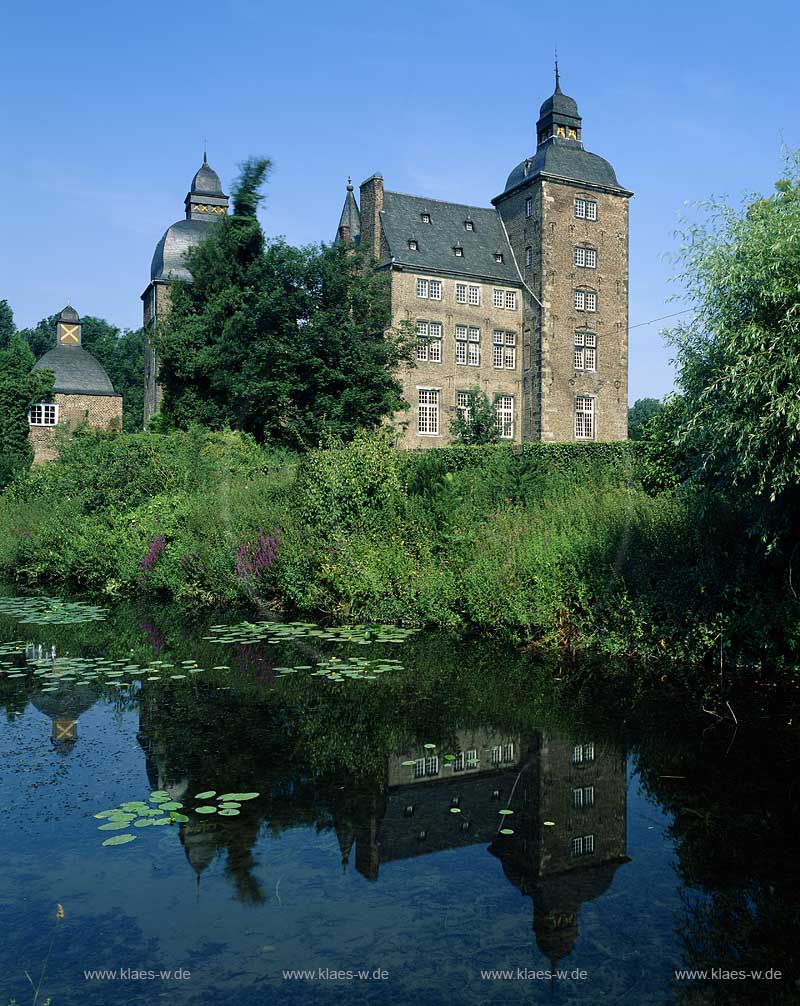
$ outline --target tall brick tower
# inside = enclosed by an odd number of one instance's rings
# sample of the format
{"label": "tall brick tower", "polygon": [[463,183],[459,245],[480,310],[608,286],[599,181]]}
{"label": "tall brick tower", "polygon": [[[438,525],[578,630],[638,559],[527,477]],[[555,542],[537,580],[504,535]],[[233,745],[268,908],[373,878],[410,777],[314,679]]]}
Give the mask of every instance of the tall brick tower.
{"label": "tall brick tower", "polygon": [[622,440],[627,438],[628,335],[628,201],[634,193],[621,187],[609,162],[583,148],[581,119],[576,102],[561,91],[557,63],[555,91],[541,106],[537,128],[537,149],[512,170],[503,193],[492,200],[504,223],[526,290],[523,299],[523,439],[547,441]]}

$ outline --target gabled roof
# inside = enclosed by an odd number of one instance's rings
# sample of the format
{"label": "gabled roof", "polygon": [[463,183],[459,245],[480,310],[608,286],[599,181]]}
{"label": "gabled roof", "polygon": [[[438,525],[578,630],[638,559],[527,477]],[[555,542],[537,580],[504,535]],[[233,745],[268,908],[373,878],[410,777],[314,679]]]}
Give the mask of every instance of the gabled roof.
{"label": "gabled roof", "polygon": [[[505,232],[497,211],[491,208],[475,207],[387,191],[381,216],[383,231],[389,246],[389,253],[396,263],[416,271],[453,274],[468,277],[480,277],[506,284],[521,284]],[[430,216],[431,223],[422,223],[423,213]],[[463,249],[463,256],[457,256],[454,250],[457,246]],[[409,242],[417,242],[417,251],[409,248]],[[474,230],[466,230],[466,221],[471,221]],[[496,262],[496,253],[502,254],[502,262]]]}

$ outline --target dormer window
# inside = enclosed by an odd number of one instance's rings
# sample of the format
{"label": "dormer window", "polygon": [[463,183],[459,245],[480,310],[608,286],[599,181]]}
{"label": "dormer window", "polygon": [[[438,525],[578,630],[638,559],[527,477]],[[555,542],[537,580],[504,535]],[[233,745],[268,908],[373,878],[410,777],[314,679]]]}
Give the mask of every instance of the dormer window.
{"label": "dormer window", "polygon": [[408,242],[408,246],[409,250],[414,251],[418,251],[418,242],[414,239],[410,239]]}
{"label": "dormer window", "polygon": [[465,231],[472,232],[475,230],[473,221],[467,219],[464,223],[464,227]]}
{"label": "dormer window", "polygon": [[421,222],[424,224],[431,224],[431,215],[427,212],[421,212]]}
{"label": "dormer window", "polygon": [[459,246],[455,246],[453,250],[456,257],[463,257],[463,247]]}
{"label": "dormer window", "polygon": [[496,264],[502,264],[504,260],[503,253],[499,252],[495,252],[495,256],[494,256]]}

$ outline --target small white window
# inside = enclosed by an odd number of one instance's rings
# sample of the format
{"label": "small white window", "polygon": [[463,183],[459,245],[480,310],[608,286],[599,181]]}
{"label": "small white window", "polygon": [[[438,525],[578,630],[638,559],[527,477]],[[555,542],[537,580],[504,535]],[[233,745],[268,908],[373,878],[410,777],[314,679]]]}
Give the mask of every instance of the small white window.
{"label": "small white window", "polygon": [[574,368],[578,370],[596,371],[596,353],[597,337],[595,333],[579,331],[575,333],[574,346]]}
{"label": "small white window", "polygon": [[511,310],[516,310],[517,304],[517,295],[515,291],[505,291],[505,308]]}
{"label": "small white window", "polygon": [[419,389],[418,433],[422,435],[439,436],[439,389]]}
{"label": "small white window", "polygon": [[416,283],[417,297],[428,299],[428,281],[425,279],[418,278]]}
{"label": "small white window", "polygon": [[456,409],[459,416],[465,423],[469,424],[471,420],[471,412],[470,395],[468,391],[456,391]]}
{"label": "small white window", "polygon": [[440,281],[434,280],[429,280],[429,297],[433,300],[442,300],[442,286]]}
{"label": "small white window", "polygon": [[468,365],[473,366],[480,366],[480,329],[476,327],[469,327],[468,357]]}
{"label": "small white window", "polygon": [[478,754],[477,749],[469,749],[466,753],[466,762],[467,768],[475,768],[479,765]]}
{"label": "small white window", "polygon": [[503,253],[499,252],[495,252],[495,262],[498,264],[502,264],[504,260]]}
{"label": "small white window", "polygon": [[532,208],[533,202],[532,197],[527,197],[525,203],[525,214],[526,218],[530,218],[532,215]]}
{"label": "small white window", "polygon": [[591,742],[583,745],[583,753],[584,761],[591,762],[595,761],[595,746],[593,742]]}
{"label": "small white window", "polygon": [[[595,438],[595,399],[587,396],[577,396],[575,410],[575,438],[581,440],[590,440]],[[584,756],[582,760],[589,760],[584,750]]]}
{"label": "small white window", "polygon": [[500,764],[501,758],[501,746],[494,746],[491,751],[491,764],[496,765]]}
{"label": "small white window", "polygon": [[428,776],[434,776],[439,774],[439,761],[438,756],[434,755],[426,758],[425,773]]}
{"label": "small white window", "polygon": [[442,362],[442,324],[438,322],[417,321],[416,326],[417,343],[416,360],[438,363]]}
{"label": "small white window", "polygon": [[[514,743],[508,743],[503,745],[502,752],[502,760],[505,762],[512,762],[514,759]],[[512,400],[512,406],[513,404],[513,398]]]}
{"label": "small white window", "polygon": [[463,248],[460,246],[455,246],[453,250],[456,257],[463,257]]}
{"label": "small white window", "polygon": [[499,308],[503,309],[505,306],[505,295],[503,290],[495,289],[493,296],[493,303],[495,308]]}
{"label": "small white window", "polygon": [[465,231],[472,232],[474,231],[474,223],[470,220],[466,220],[464,224]]}
{"label": "small white window", "polygon": [[589,247],[579,246],[575,248],[575,266],[594,269],[597,263],[597,254],[596,249]]}
{"label": "small white window", "polygon": [[571,850],[572,856],[588,855],[594,853],[594,834],[581,836],[571,839]]}
{"label": "small white window", "polygon": [[33,426],[55,426],[58,422],[58,418],[59,406],[52,403],[38,403],[33,405],[29,413],[29,423]]}
{"label": "small white window", "polygon": [[533,255],[532,246],[526,247],[526,252],[525,261],[528,268],[532,267]]}
{"label": "small white window", "polygon": [[456,772],[464,770],[465,766],[465,757],[463,751],[455,756],[454,760],[451,762],[452,770]]}
{"label": "small white window", "polygon": [[580,219],[597,220],[597,201],[580,198],[576,198],[575,203],[575,216]]}
{"label": "small white window", "polygon": [[478,306],[481,304],[481,286],[471,285],[469,287],[469,305]]}
{"label": "small white window", "polygon": [[594,291],[584,290],[574,290],[574,301],[575,309],[579,311],[595,312],[597,309],[597,296]]}
{"label": "small white window", "polygon": [[[513,396],[507,395],[501,395],[496,399],[495,406],[495,410],[496,424],[499,430],[499,434],[502,439],[513,439],[514,433],[514,401]],[[513,745],[505,745],[503,749],[503,761],[513,760]],[[509,749],[511,753],[509,757],[504,756]]]}
{"label": "small white window", "polygon": [[431,224],[431,218],[430,214],[426,212],[421,212],[421,222],[424,224]]}
{"label": "small white window", "polygon": [[409,250],[416,251],[418,250],[418,242],[413,239],[408,240],[408,246]]}
{"label": "small white window", "polygon": [[457,365],[467,365],[467,346],[468,330],[466,325],[455,325],[455,361]]}
{"label": "small white window", "polygon": [[516,369],[516,343],[517,337],[515,332],[495,330],[493,334],[493,367],[497,369]]}
{"label": "small white window", "polygon": [[582,808],[584,804],[583,803],[583,799],[584,791],[582,787],[577,787],[572,790],[573,802],[573,808]]}
{"label": "small white window", "polygon": [[467,284],[457,283],[455,285],[455,295],[456,303],[463,304],[467,304]]}
{"label": "small white window", "polygon": [[425,758],[415,760],[414,765],[414,778],[421,778],[425,776]]}

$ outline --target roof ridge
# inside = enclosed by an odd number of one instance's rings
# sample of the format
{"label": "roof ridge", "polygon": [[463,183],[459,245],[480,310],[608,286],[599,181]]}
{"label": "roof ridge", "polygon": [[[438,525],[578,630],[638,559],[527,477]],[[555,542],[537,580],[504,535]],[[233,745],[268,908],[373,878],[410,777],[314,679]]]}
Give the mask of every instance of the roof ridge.
{"label": "roof ridge", "polygon": [[491,206],[487,207],[456,203],[451,201],[433,198],[434,197],[421,196],[410,193],[401,192],[394,190],[385,190],[384,195],[397,195],[447,206],[472,210],[479,210],[497,214],[497,209]]}

